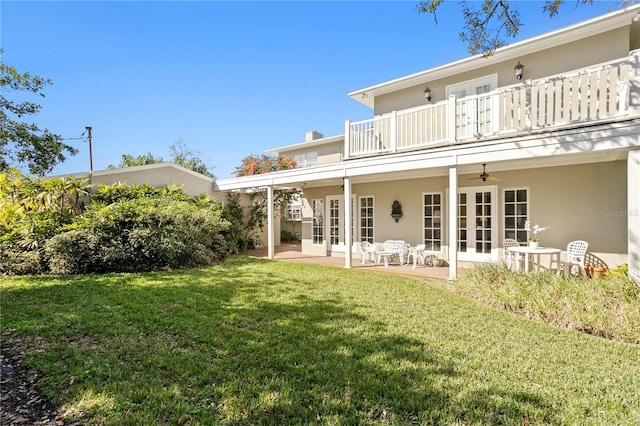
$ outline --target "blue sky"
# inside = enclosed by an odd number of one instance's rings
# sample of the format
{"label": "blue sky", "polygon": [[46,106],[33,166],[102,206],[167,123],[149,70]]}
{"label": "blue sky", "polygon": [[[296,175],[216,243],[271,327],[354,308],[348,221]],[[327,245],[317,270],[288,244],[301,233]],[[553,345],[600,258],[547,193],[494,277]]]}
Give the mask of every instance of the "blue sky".
{"label": "blue sky", "polygon": [[[372,117],[372,111],[347,96],[349,92],[466,57],[466,46],[457,38],[463,22],[458,2],[447,2],[438,14],[438,26],[431,15],[419,15],[416,10],[417,1],[295,2],[229,2],[207,1],[181,2],[120,1],[102,2],[4,1],[0,2],[0,46],[5,50],[1,60],[19,70],[49,78],[54,82],[45,89],[46,98],[39,100],[43,110],[32,119],[41,127],[63,136],[81,152],[54,169],[54,175],[89,170],[89,144],[78,139],[88,125],[93,128],[93,169],[99,170],[120,162],[121,154],[139,155],[149,153],[169,159],[169,146],[180,139],[212,168],[217,178],[229,178],[244,157],[275,147],[302,142],[306,131],[316,130],[328,137],[343,133],[345,119],[358,120]],[[593,6],[578,6],[571,0],[553,20],[542,13],[543,1],[515,1],[524,24],[517,41],[617,9],[617,1],[595,1]]]}

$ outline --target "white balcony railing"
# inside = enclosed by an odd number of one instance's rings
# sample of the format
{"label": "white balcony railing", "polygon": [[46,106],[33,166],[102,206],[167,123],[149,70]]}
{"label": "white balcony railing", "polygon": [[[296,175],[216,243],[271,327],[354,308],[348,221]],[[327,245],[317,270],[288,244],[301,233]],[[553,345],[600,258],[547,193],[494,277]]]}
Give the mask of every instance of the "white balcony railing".
{"label": "white balcony railing", "polygon": [[500,88],[489,93],[456,99],[452,97],[437,103],[389,113],[367,120],[346,123],[345,134],[345,158],[364,157],[424,148],[488,137],[552,128],[623,117],[629,112],[630,78],[638,74],[636,69],[640,54],[636,50],[629,57],[569,73]]}

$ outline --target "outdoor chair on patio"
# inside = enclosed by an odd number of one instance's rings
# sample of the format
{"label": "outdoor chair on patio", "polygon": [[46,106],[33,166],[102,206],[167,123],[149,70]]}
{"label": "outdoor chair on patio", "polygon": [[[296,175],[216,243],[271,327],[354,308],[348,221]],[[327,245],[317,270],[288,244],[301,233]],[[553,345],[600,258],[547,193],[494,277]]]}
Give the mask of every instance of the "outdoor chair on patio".
{"label": "outdoor chair on patio", "polygon": [[425,266],[425,254],[426,244],[420,244],[414,247],[410,247],[406,259],[406,265],[409,265],[410,261],[413,260],[413,268],[415,269],[418,262],[422,263],[423,266]]}
{"label": "outdoor chair on patio", "polygon": [[367,260],[371,262],[376,262],[376,256],[377,248],[375,244],[370,243],[366,241],[362,241],[360,244],[360,260],[361,264],[365,264]]}
{"label": "outdoor chair on patio", "polygon": [[587,251],[588,245],[587,241],[577,240],[570,242],[567,246],[567,257],[565,261],[560,261],[558,265],[558,271],[561,272],[563,271],[566,276],[572,274],[573,268],[576,267],[579,275],[585,278],[587,277],[585,269],[585,256]]}
{"label": "outdoor chair on patio", "polygon": [[377,251],[376,256],[376,265],[379,265],[383,260],[385,267],[388,267],[390,261],[394,259],[398,259],[399,263],[404,266],[405,259],[407,255],[409,245],[403,241],[399,240],[387,240],[384,244],[382,250]]}
{"label": "outdoor chair on patio", "polygon": [[505,259],[508,269],[515,269],[517,264],[522,261],[522,256],[517,253],[510,252],[508,249],[511,247],[519,247],[520,245],[518,241],[514,239],[506,238],[503,242],[503,255]]}

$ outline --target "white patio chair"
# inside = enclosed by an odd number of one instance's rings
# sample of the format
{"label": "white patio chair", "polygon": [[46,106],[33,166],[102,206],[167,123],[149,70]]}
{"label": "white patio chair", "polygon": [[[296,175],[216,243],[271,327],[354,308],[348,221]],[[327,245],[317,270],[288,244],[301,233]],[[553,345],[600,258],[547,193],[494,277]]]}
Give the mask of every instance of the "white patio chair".
{"label": "white patio chair", "polygon": [[508,269],[515,269],[518,261],[519,263],[522,259],[522,255],[521,257],[518,253],[509,252],[508,248],[513,247],[519,247],[520,244],[517,240],[509,238],[505,238],[503,242],[503,255],[505,259]]}
{"label": "white patio chair", "polygon": [[371,262],[375,262],[375,257],[377,249],[375,245],[366,241],[362,241],[360,244],[360,260],[361,264],[365,264],[367,260]]}
{"label": "white patio chair", "polygon": [[418,262],[420,262],[424,265],[425,254],[426,246],[425,244],[420,244],[414,247],[410,247],[406,257],[406,266],[413,260],[413,268],[415,269]]}
{"label": "white patio chair", "polygon": [[587,241],[578,240],[570,242],[567,246],[567,257],[565,261],[560,261],[558,267],[558,272],[563,271],[566,276],[571,275],[574,265],[578,270],[578,274],[585,278],[587,277],[584,265],[585,257],[587,251],[588,245]]}

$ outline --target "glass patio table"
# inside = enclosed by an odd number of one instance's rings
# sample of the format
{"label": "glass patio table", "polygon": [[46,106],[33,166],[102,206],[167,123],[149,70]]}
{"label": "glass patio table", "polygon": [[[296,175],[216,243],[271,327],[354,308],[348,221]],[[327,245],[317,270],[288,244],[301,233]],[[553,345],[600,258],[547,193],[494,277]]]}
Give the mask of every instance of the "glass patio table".
{"label": "glass patio table", "polygon": [[[527,246],[522,246],[518,247],[508,247],[507,250],[512,254],[524,254],[524,271],[529,273],[530,260],[534,260],[534,265],[536,272],[540,272],[540,255],[549,255],[550,257],[549,268],[550,270],[554,262],[559,266],[561,249],[546,247],[537,247],[535,248]],[[514,262],[516,271],[520,270],[520,262]]]}

